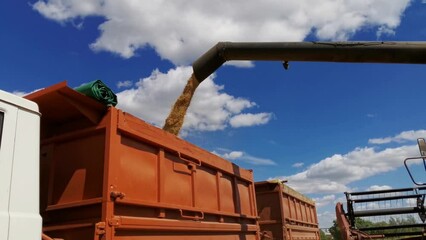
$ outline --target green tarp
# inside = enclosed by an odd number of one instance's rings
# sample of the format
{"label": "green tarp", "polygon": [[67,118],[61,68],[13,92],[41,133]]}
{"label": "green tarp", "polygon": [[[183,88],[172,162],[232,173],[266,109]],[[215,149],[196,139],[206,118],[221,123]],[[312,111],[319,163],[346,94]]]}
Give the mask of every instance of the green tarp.
{"label": "green tarp", "polygon": [[105,85],[101,80],[97,80],[92,82],[84,84],[76,88],[75,89],[75,90],[100,102],[106,105],[110,105],[115,106],[117,105],[117,97],[110,88]]}

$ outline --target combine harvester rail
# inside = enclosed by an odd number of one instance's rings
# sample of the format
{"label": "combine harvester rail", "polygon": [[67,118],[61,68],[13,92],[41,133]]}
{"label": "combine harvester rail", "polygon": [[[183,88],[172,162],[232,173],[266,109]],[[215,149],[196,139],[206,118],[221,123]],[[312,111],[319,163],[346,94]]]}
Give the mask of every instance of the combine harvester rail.
{"label": "combine harvester rail", "polygon": [[[413,236],[409,239],[422,239],[425,235],[426,223],[425,225],[426,217],[425,201],[426,195],[426,186],[423,184],[417,184],[407,165],[407,161],[413,159],[423,159],[423,165],[425,161],[426,145],[424,139],[418,139],[418,143],[421,156],[412,158],[406,158],[404,162],[412,181],[419,187],[409,188],[389,189],[383,190],[356,192],[345,192],[347,205],[347,213],[344,212],[343,206],[340,202],[336,206],[336,213],[337,221],[342,233],[342,238],[346,240],[353,239],[360,240],[364,239],[394,237]],[[381,218],[382,220],[380,226],[369,226],[367,227],[357,226],[357,221],[364,218]],[[376,220],[371,221],[373,222],[381,222]],[[404,219],[409,220],[404,223]]]}

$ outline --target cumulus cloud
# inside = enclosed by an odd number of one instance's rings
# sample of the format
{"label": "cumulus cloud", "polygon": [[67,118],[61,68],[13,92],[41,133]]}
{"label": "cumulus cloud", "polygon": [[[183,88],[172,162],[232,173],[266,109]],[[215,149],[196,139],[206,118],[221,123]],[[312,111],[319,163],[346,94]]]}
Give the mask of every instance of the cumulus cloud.
{"label": "cumulus cloud", "polygon": [[44,89],[45,88],[41,88],[28,92],[26,92],[18,90],[12,91],[11,93],[18,96],[23,97],[30,94]]}
{"label": "cumulus cloud", "polygon": [[300,162],[292,164],[292,167],[297,168],[303,167],[304,165],[304,163],[303,162]]}
{"label": "cumulus cloud", "polygon": [[379,27],[376,33],[377,39],[380,39],[383,35],[387,35],[391,36],[395,35],[395,30],[386,26],[382,26],[380,27]]}
{"label": "cumulus cloud", "polygon": [[[170,111],[171,107],[182,91],[188,79],[191,75],[192,71],[191,67],[178,67],[167,72],[163,73],[158,70],[153,71],[151,76],[142,79],[136,83],[135,87],[121,91],[117,94],[119,102],[118,107],[123,109],[157,126],[162,126],[166,118]],[[246,114],[242,112],[256,105],[257,104],[245,98],[231,96],[223,92],[224,86],[216,85],[213,81],[214,75],[202,82],[197,89],[187,113],[183,127],[183,131],[211,131],[222,130],[228,127],[236,127],[230,120]],[[253,119],[244,121],[245,126],[252,126],[262,124],[255,118]],[[270,120],[261,119],[263,124]],[[272,115],[269,113],[259,113],[261,114]]]}
{"label": "cumulus cloud", "polygon": [[235,161],[241,161],[254,165],[276,165],[276,163],[272,160],[264,158],[256,157],[242,151],[233,151],[226,149],[216,149],[218,150],[211,152],[219,156],[228,160]]}
{"label": "cumulus cloud", "polygon": [[387,185],[373,185],[369,187],[365,190],[368,191],[372,191],[383,190],[387,190],[392,189],[392,187]]}
{"label": "cumulus cloud", "polygon": [[378,36],[387,33],[393,33],[400,23],[401,16],[410,3],[410,0],[349,0],[345,1],[325,0],[321,1],[305,0],[294,1],[290,0],[247,1],[240,0],[228,1],[224,0],[198,1],[177,0],[173,1],[91,0],[40,0],[33,4],[33,8],[46,18],[62,23],[70,22],[92,16],[102,16],[105,20],[99,25],[100,35],[90,46],[94,51],[109,51],[126,58],[132,57],[139,48],[152,47],[164,59],[168,59],[177,65],[188,64],[218,41],[300,41],[312,33],[321,40],[346,40],[362,28],[376,29]]}
{"label": "cumulus cloud", "polygon": [[288,180],[288,185],[303,193],[339,193],[351,190],[347,185],[353,182],[378,174],[394,170],[403,165],[403,159],[416,154],[418,150],[416,145],[411,146],[402,146],[394,148],[389,148],[379,151],[371,147],[357,148],[350,152],[345,154],[336,154],[330,157],[324,159],[308,167],[308,169],[299,173],[289,176],[275,177]]}
{"label": "cumulus cloud", "polygon": [[127,81],[119,81],[117,84],[117,88],[128,88],[132,86],[133,84],[133,82],[129,80],[125,80]]}
{"label": "cumulus cloud", "polygon": [[60,22],[62,22],[76,18],[80,17],[81,18],[94,15],[102,15],[103,1],[101,0],[49,0],[47,1],[40,1],[36,2],[33,6],[34,9],[47,18]]}
{"label": "cumulus cloud", "polygon": [[393,142],[400,143],[411,141],[414,141],[419,138],[425,138],[426,136],[426,130],[412,130],[408,131],[404,131],[392,137],[379,138],[369,139],[368,143],[373,144],[384,144]]}
{"label": "cumulus cloud", "polygon": [[[207,2],[179,0],[175,1],[89,0],[38,0],[32,5],[33,9],[46,18],[63,24],[79,22],[78,26],[82,26],[85,19],[94,16],[102,17],[103,21],[99,26],[99,35],[89,46],[95,51],[108,51],[125,58],[133,57],[138,49],[153,48],[162,59],[167,59],[177,66],[185,66],[219,41],[301,41],[311,34],[322,40],[345,40],[362,28],[376,29],[378,33],[391,32],[400,24],[400,19],[411,0],[395,0],[391,2],[384,0],[352,0],[344,1],[326,0],[322,1],[302,0],[298,1],[284,0],[269,0],[265,2],[237,0],[233,1],[215,0]],[[267,112],[249,113],[242,111],[256,104],[248,100],[223,93],[223,86],[215,85],[210,77],[198,89],[185,120],[183,132],[192,130],[211,131],[220,130],[228,127],[244,127],[265,124],[274,116]],[[150,77],[140,80],[134,88],[127,89],[119,93],[119,106],[152,123],[160,126],[167,115],[170,107],[179,94],[186,78],[177,79],[182,72],[179,67],[166,73],[154,72]],[[130,82],[118,82],[117,88],[130,88]],[[252,66],[251,62],[240,62],[231,64],[248,67]],[[167,81],[172,77],[176,81]]]}
{"label": "cumulus cloud", "polygon": [[245,113],[247,114],[241,114],[234,116],[230,119],[230,125],[235,128],[251,126],[256,125],[261,125],[265,124],[269,122],[273,114],[269,113],[259,113],[255,114],[249,113]]}
{"label": "cumulus cloud", "polygon": [[333,221],[336,217],[336,215],[334,211],[325,211],[321,212],[318,212],[317,214],[319,222],[320,228],[330,228],[332,225],[333,227]]}
{"label": "cumulus cloud", "polygon": [[28,94],[29,93],[21,91],[15,90],[17,91],[13,91],[12,94],[22,97]]}
{"label": "cumulus cloud", "polygon": [[334,195],[327,195],[317,198],[312,199],[315,201],[317,209],[324,206],[329,205],[335,202],[336,200],[336,196]]}
{"label": "cumulus cloud", "polygon": [[232,151],[228,153],[224,153],[222,156],[223,157],[230,160],[234,160],[242,157],[244,153],[241,151]]}

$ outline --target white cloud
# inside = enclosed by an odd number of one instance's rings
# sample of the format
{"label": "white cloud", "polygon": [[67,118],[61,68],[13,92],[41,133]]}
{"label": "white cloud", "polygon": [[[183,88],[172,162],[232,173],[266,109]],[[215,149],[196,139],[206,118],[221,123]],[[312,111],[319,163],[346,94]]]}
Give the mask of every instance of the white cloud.
{"label": "white cloud", "polygon": [[242,157],[244,153],[240,151],[232,151],[228,153],[224,153],[222,156],[223,157],[230,160],[234,160]]}
{"label": "white cloud", "polygon": [[304,163],[302,162],[297,162],[299,163],[294,163],[292,166],[292,167],[297,168],[303,167],[304,165]]}
{"label": "white cloud", "polygon": [[[162,59],[167,59],[178,66],[186,65],[206,51],[218,41],[300,41],[313,32],[319,39],[343,40],[348,38],[354,33],[364,27],[375,28],[379,31],[393,31],[399,24],[403,12],[409,4],[411,0],[395,0],[391,2],[384,0],[352,0],[344,1],[326,0],[322,1],[304,0],[297,1],[285,0],[272,0],[264,2],[237,0],[233,1],[215,0],[209,2],[180,0],[176,1],[90,0],[39,0],[32,5],[33,9],[45,17],[63,24],[78,22],[81,27],[86,17],[99,16],[105,20],[99,25],[100,35],[89,46],[95,51],[108,51],[126,58],[134,56],[136,51],[148,47],[153,48]],[[272,113],[241,113],[256,104],[244,98],[234,97],[223,92],[223,86],[215,85],[210,77],[198,88],[186,117],[182,134],[192,130],[210,131],[221,130],[228,126],[241,127],[265,124],[271,119]],[[170,109],[184,85],[189,70],[178,67],[166,73],[155,72],[150,77],[140,80],[135,88],[128,89],[119,93],[119,106],[155,125],[161,126]],[[228,64],[248,67],[252,66],[252,62],[232,62]],[[117,87],[130,87],[129,82],[120,82]]]}
{"label": "white cloud", "polygon": [[356,32],[363,28],[377,29],[379,35],[393,32],[400,23],[400,19],[411,0],[349,0],[345,1],[325,0],[321,1],[305,0],[294,1],[290,0],[248,1],[239,0],[229,1],[224,0],[202,1],[191,1],[179,0],[175,1],[89,0],[40,0],[33,4],[34,9],[47,18],[62,23],[83,19],[90,16],[101,16],[106,20],[99,26],[100,36],[89,46],[96,51],[108,51],[116,53],[125,58],[132,57],[137,49],[148,47],[153,47],[163,59],[168,59],[177,65],[188,64],[218,41],[301,41],[312,32],[320,39],[344,40],[349,38]]}
{"label": "white cloud", "polygon": [[387,190],[392,189],[392,187],[387,185],[383,185],[381,186],[377,185],[373,185],[371,186],[365,190],[368,191],[372,191],[383,190]]}
{"label": "white cloud", "polygon": [[406,205],[410,206],[414,206],[413,207],[417,206],[417,199],[413,198],[409,198],[411,199],[406,199],[405,202],[405,204],[403,205],[408,206]]}
{"label": "white cloud", "polygon": [[336,200],[336,196],[334,195],[326,195],[319,198],[314,198],[313,200],[315,201],[316,205],[317,209],[318,208],[334,203]]}
{"label": "white cloud", "polygon": [[388,148],[381,151],[377,151],[371,147],[357,148],[346,154],[336,154],[310,166],[305,171],[289,176],[283,176],[277,178],[288,180],[288,185],[303,193],[339,193],[351,190],[347,185],[353,182],[373,176],[380,173],[391,171],[403,165],[403,161],[406,157],[413,156],[417,151],[417,145],[404,146],[393,148]]}
{"label": "white cloud", "polygon": [[[136,87],[125,90],[117,93],[119,102],[118,107],[147,121],[157,126],[162,126],[173,104],[180,94],[192,72],[191,67],[178,67],[167,72],[163,73],[158,70],[153,71],[150,77],[142,79],[136,83]],[[183,129],[185,131],[211,131],[222,130],[229,126],[236,127],[230,123],[230,120],[243,114],[243,111],[256,105],[255,103],[243,98],[231,96],[223,92],[224,87],[216,84],[212,81],[214,75],[202,82],[197,89],[194,96],[185,118]],[[246,126],[259,125],[258,121],[246,122]]]}
{"label": "white cloud", "polygon": [[217,149],[217,151],[215,151],[211,152],[217,155],[228,160],[235,161],[241,161],[254,165],[276,165],[276,163],[272,160],[253,156],[245,152],[241,151],[232,151],[225,149]]}
{"label": "white cloud", "polygon": [[235,116],[230,119],[230,125],[235,128],[242,127],[244,127],[256,125],[261,125],[265,124],[269,122],[273,114],[269,113],[258,113],[256,114],[248,113],[246,114],[240,114]]}
{"label": "white cloud", "polygon": [[28,93],[21,91],[13,91],[12,94],[22,97],[28,94]]}
{"label": "white cloud", "polygon": [[425,138],[426,136],[426,130],[412,130],[408,131],[405,131],[392,137],[378,138],[370,139],[367,141],[371,144],[384,144],[393,142],[400,143],[411,141],[414,141],[419,138]]}
{"label": "white cloud", "polygon": [[[345,154],[336,154],[311,165],[305,170],[289,176],[274,177],[270,179],[283,179],[288,180],[287,184],[296,190],[305,194],[319,194],[319,197],[314,198],[318,208],[325,209],[331,209],[335,203],[339,202],[346,203],[346,197],[338,197],[334,194],[346,192],[351,192],[355,190],[350,188],[349,185],[357,181],[366,179],[375,175],[391,171],[403,166],[403,160],[408,157],[418,155],[418,149],[417,145],[408,145],[391,148],[387,148],[382,150],[371,147],[356,148]],[[424,130],[416,131],[404,131],[394,137],[389,137],[387,141],[403,142],[409,140],[415,140]],[[325,212],[318,212],[319,221],[322,227],[330,227],[335,216],[326,210]],[[372,185],[365,190],[368,191],[392,189],[392,187],[387,185]]]}
{"label": "white cloud", "polygon": [[85,17],[95,15],[102,15],[103,1],[101,0],[50,0],[46,1],[37,1],[32,7],[44,16],[48,18],[56,21],[61,22],[69,20],[80,17]]}
{"label": "white cloud", "polygon": [[127,81],[119,81],[117,84],[117,88],[128,88],[132,86],[133,84],[133,82],[129,80],[125,80]]}
{"label": "white cloud", "polygon": [[327,211],[323,211],[325,212],[318,212],[317,214],[320,227],[321,228],[330,228],[333,224],[333,220],[335,220],[336,216],[335,212]]}
{"label": "white cloud", "polygon": [[30,94],[44,89],[45,88],[38,88],[40,89],[36,89],[32,91],[28,92],[21,91],[17,90],[10,92],[13,94],[18,96],[23,97]]}
{"label": "white cloud", "polygon": [[377,39],[379,39],[383,36],[381,35],[387,35],[391,36],[395,35],[395,30],[386,26],[380,26],[377,31],[376,34]]}

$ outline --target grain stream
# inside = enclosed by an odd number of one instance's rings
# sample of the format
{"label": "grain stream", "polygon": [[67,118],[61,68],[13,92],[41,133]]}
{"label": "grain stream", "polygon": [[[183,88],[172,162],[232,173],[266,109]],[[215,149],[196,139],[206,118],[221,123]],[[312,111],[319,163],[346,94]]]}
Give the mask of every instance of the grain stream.
{"label": "grain stream", "polygon": [[186,113],[191,101],[195,91],[199,84],[199,82],[193,74],[189,79],[182,93],[176,101],[164,124],[163,129],[164,130],[175,135],[178,135],[183,124]]}

